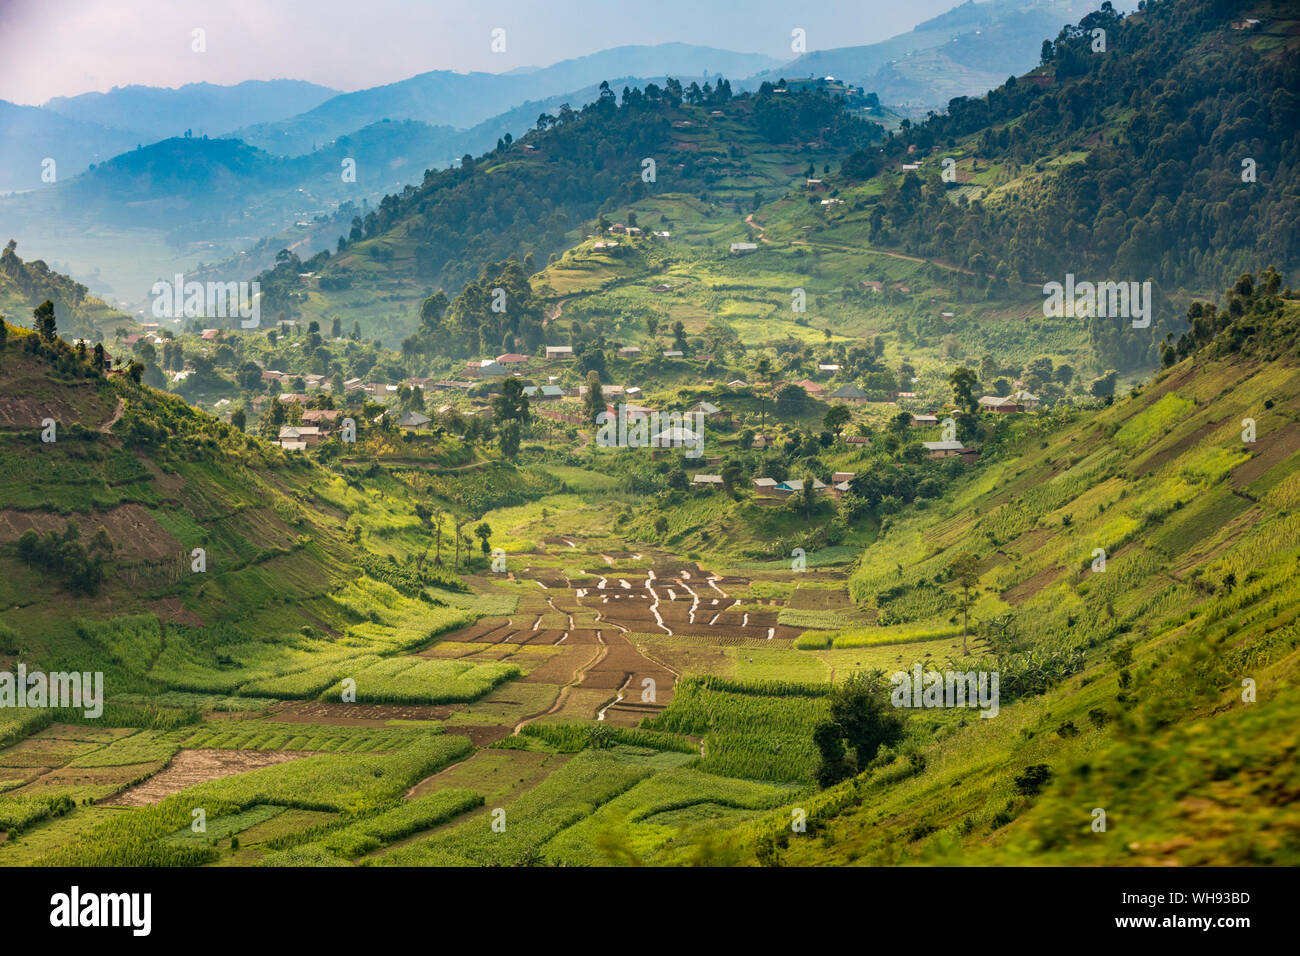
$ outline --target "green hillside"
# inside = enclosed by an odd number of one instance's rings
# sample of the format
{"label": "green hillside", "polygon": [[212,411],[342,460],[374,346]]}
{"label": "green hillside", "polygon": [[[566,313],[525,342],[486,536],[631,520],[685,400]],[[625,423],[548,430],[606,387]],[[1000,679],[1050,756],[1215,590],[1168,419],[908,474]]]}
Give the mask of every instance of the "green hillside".
{"label": "green hillside", "polygon": [[585,237],[591,218],[649,195],[685,193],[699,202],[709,217],[740,216],[776,189],[783,191],[813,162],[818,169],[882,135],[880,127],[844,113],[825,91],[803,91],[778,104],[773,97],[732,97],[728,86],[705,93],[670,80],[663,91],[655,83],[619,96],[609,89],[588,106],[538,118],[541,128],[451,170],[428,173],[422,185],[388,197],[364,219],[357,217],[343,247],[309,279],[301,279],[297,261],[260,277],[269,306],[293,316],[318,319],[343,311],[361,318],[369,334],[381,333],[390,344],[413,329],[419,303],[441,285],[452,296],[489,261],[528,254],[541,261]]}
{"label": "green hillside", "polygon": [[[856,599],[918,629],[954,621],[951,565],[963,553],[978,560],[977,596],[970,613],[988,649],[980,659],[950,658],[959,670],[1002,669],[1003,705],[996,720],[959,720],[949,711],[909,716],[905,740],[859,776],[808,801],[809,834],[791,836],[788,813],[734,834],[764,863],[1120,864],[1127,865],[1294,863],[1297,851],[1289,793],[1294,784],[1295,684],[1300,664],[1295,565],[1300,553],[1296,509],[1300,470],[1300,368],[1296,334],[1300,308],[1256,292],[1237,300],[1246,315],[1193,357],[1166,370],[1138,392],[1099,412],[1029,418],[937,507],[893,517],[859,561],[849,582]],[[1008,674],[1020,666],[1040,671],[1043,692],[1008,695]],[[1041,790],[1017,779],[1040,764],[1051,773]],[[1091,828],[1096,807],[1107,812],[1105,833]],[[1235,332],[1255,326],[1250,344],[1234,345]],[[904,646],[896,667],[906,670],[914,660]],[[1245,419],[1254,421],[1254,441],[1242,441]],[[1242,702],[1248,680],[1258,699]],[[1099,571],[1095,549],[1106,551]]]}
{"label": "green hillside", "polygon": [[[4,568],[0,618],[6,664],[17,658],[47,666],[106,670],[112,697],[171,693],[313,696],[353,669],[423,645],[442,630],[472,622],[477,606],[454,569],[451,555],[471,557],[452,529],[487,498],[465,499],[466,486],[431,492],[427,472],[332,472],[248,436],[172,397],[136,383],[140,365],[103,374],[91,354],[9,325],[0,360],[0,436],[4,466],[0,489],[0,561]],[[401,435],[360,422],[356,453],[375,456]],[[440,563],[423,558],[432,545],[430,520],[416,515],[415,501],[439,508]],[[425,459],[441,455],[473,463],[452,437],[418,445]],[[510,482],[513,496],[541,493],[547,480],[520,476]],[[514,473],[512,466],[480,462],[489,474]],[[55,441],[40,438],[46,418],[56,422]]]}
{"label": "green hillside", "polygon": [[68,337],[83,337],[93,342],[103,340],[118,328],[128,326],[132,320],[89,293],[85,286],[53,270],[42,260],[25,261],[17,255],[15,241],[10,239],[0,257],[0,315],[16,323],[29,321],[33,310],[45,300],[53,302],[59,326]]}

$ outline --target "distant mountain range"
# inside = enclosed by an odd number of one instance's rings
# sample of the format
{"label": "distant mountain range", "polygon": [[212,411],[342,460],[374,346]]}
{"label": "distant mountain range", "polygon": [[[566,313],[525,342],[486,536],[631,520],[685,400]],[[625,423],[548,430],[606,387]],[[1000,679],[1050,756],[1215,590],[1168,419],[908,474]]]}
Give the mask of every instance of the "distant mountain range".
{"label": "distant mountain range", "polygon": [[[674,76],[687,85],[726,76],[736,91],[756,88],[766,79],[832,75],[916,112],[943,107],[952,96],[977,94],[1036,64],[1042,40],[1056,35],[1060,24],[1095,6],[1090,0],[989,0],[960,6],[884,43],[814,52],[784,64],[771,57],[679,43],[620,47],[542,67],[526,67],[500,74],[436,71],[349,94],[294,80],[251,81],[228,87],[192,83],[174,90],[134,86],[52,100],[40,108],[0,102],[0,191],[25,191],[0,203],[0,224],[38,255],[51,255],[57,246],[68,270],[121,301],[135,301],[156,274],[168,274],[189,259],[223,260],[298,225],[335,236],[340,204],[360,205],[420,183],[426,170],[446,168],[463,155],[482,155],[508,134],[516,139],[566,102],[576,110],[597,98],[602,79],[616,92]],[[130,261],[117,254],[127,230],[135,236]],[[343,175],[345,161],[355,162],[355,180]]]}
{"label": "distant mountain range", "polygon": [[49,183],[45,159],[55,159],[55,180],[64,180],[84,171],[92,163],[102,162],[133,147],[184,134],[217,136],[241,126],[277,119],[309,110],[338,93],[333,89],[295,80],[249,81],[228,87],[197,82],[174,89],[133,86],[54,99],[40,107],[22,106],[0,100],[0,192],[33,189]]}
{"label": "distant mountain range", "polygon": [[602,80],[618,77],[643,77],[719,75],[740,78],[780,63],[771,57],[678,43],[651,46],[623,46],[526,72],[514,71],[502,74],[431,71],[399,82],[336,96],[301,115],[234,130],[230,135],[278,155],[300,155],[345,134],[383,119],[405,119],[469,129],[528,100],[544,100],[585,88],[594,88]]}
{"label": "distant mountain range", "polygon": [[188,129],[196,136],[217,136],[242,126],[271,121],[310,110],[340,93],[334,89],[298,80],[279,79],[268,81],[247,81],[231,86],[219,86],[207,83],[188,84],[175,89],[138,86],[116,87],[106,93],[93,92],[71,97],[58,97],[47,102],[43,108],[66,117],[135,133],[149,142],[181,134]]}
{"label": "distant mountain range", "polygon": [[829,76],[878,95],[881,103],[916,114],[943,109],[952,97],[980,95],[1002,83],[1011,74],[1020,75],[1038,64],[1042,40],[1054,38],[1065,22],[1073,22],[1100,5],[1094,0],[970,0],[906,32],[879,43],[812,51],[795,60],[752,76],[741,85],[751,89],[764,81]]}
{"label": "distant mountain range", "polygon": [[529,101],[538,101],[539,111],[555,97],[576,96],[607,78],[723,75],[737,79],[780,63],[772,57],[680,43],[620,47],[546,66],[501,74],[434,71],[394,83],[350,93],[296,80],[249,81],[228,87],[197,82],[174,89],[134,86],[53,99],[38,108],[0,101],[0,193],[38,188],[50,182],[42,161],[54,157],[56,178],[66,179],[133,147],[183,135],[237,138],[277,156],[298,156],[383,120],[416,120],[434,127],[448,126],[447,152],[440,148],[434,155],[441,160],[471,146],[453,142],[452,129],[468,131]]}

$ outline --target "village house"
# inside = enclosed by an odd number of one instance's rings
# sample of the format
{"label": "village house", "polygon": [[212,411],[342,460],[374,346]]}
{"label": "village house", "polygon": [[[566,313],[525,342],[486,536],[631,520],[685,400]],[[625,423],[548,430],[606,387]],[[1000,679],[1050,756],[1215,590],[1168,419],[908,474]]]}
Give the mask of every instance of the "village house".
{"label": "village house", "polygon": [[755,251],[758,247],[756,243],[748,242],[735,242],[730,244],[730,254],[746,254]]}
{"label": "village house", "polygon": [[1016,403],[1024,410],[1032,410],[1038,407],[1041,398],[1025,390],[1019,390],[1015,392],[1013,397]]}
{"label": "village house", "polygon": [[827,190],[827,185],[824,180],[817,178],[811,178],[806,180],[806,188],[810,191],[817,192]]}
{"label": "village house", "polygon": [[422,428],[431,421],[430,417],[417,411],[411,410],[402,415],[396,423],[399,428],[416,429]]}
{"label": "village house", "polygon": [[505,366],[518,365],[527,363],[529,356],[517,353],[505,353],[496,357],[495,361],[500,365]]}
{"label": "village house", "polygon": [[344,381],[343,388],[345,392],[362,389],[365,386],[361,378],[354,377]]}
{"label": "village house", "polygon": [[938,425],[939,421],[938,415],[928,414],[918,415],[913,414],[911,418],[911,427],[922,427]]}
{"label": "village house", "polygon": [[775,479],[768,477],[762,477],[751,480],[756,493],[768,496],[773,496],[778,483]]}
{"label": "village house", "polygon": [[827,396],[828,400],[844,402],[852,404],[860,404],[869,400],[867,395],[861,388],[851,383],[841,386]]}
{"label": "village house", "polygon": [[[614,398],[621,398],[625,396],[625,388],[620,385],[603,385],[601,388],[601,393],[603,397]],[[589,387],[585,385],[581,385],[566,392],[569,396],[580,398],[585,398],[589,391]]]}
{"label": "village house", "polygon": [[545,357],[549,360],[572,360],[574,357],[574,351],[572,346],[545,346]]}
{"label": "village house", "polygon": [[720,487],[724,484],[721,475],[707,474],[695,474],[692,479],[692,485],[712,488],[715,487]]}
{"label": "village house", "polygon": [[768,440],[766,436],[760,433],[754,437],[751,448],[762,450],[766,448],[768,444]]}
{"label": "village house", "polygon": [[[784,497],[804,490],[804,484],[802,480],[798,479],[791,479],[776,485],[774,489],[775,493]],[[814,478],[813,483],[813,490],[815,494],[825,494],[827,489],[827,485],[819,480]]]}
{"label": "village house", "polygon": [[980,409],[987,412],[1002,413],[1017,413],[1022,411],[1022,407],[1009,397],[983,396],[977,401]]}
{"label": "village house", "polygon": [[804,389],[806,393],[815,397],[819,396],[825,392],[825,387],[819,383],[806,379],[793,384],[795,384]]}
{"label": "village house", "polygon": [[848,436],[845,440],[846,444],[853,445],[866,446],[870,446],[870,440],[867,436],[855,435],[853,436]]}
{"label": "village house", "polygon": [[642,354],[642,350],[638,347],[629,346],[619,348],[617,353],[620,358],[630,359],[639,358]]}
{"label": "village house", "polygon": [[710,417],[716,414],[720,411],[719,407],[707,401],[702,401],[688,409],[689,413],[699,413],[706,417]]}
{"label": "village house", "polygon": [[302,393],[281,393],[278,400],[282,403],[307,404],[308,396]]}
{"label": "village house", "polygon": [[606,411],[612,418],[617,418],[620,410],[628,423],[648,418],[652,412],[651,408],[634,404],[625,404],[617,405],[607,402]]}
{"label": "village house", "polygon": [[933,441],[921,442],[930,459],[941,459],[960,455],[966,450],[961,441],[953,440],[951,441]]}
{"label": "village house", "polygon": [[465,369],[466,377],[482,379],[505,378],[509,373],[509,369],[492,359],[483,359],[468,362]]}
{"label": "village house", "polygon": [[295,426],[286,425],[280,427],[278,435],[280,447],[286,447],[285,443],[299,443],[306,447],[311,447],[319,444],[324,439],[319,427],[303,425]]}
{"label": "village house", "polygon": [[662,430],[651,437],[651,446],[655,448],[694,448],[699,446],[700,437],[692,428],[680,426]]}
{"label": "village house", "polygon": [[325,409],[308,409],[303,411],[302,422],[305,425],[318,426],[322,435],[329,435],[334,429],[338,420],[343,414],[341,410]]}
{"label": "village house", "polygon": [[818,364],[817,368],[820,373],[835,373],[840,371],[841,366],[837,364]]}
{"label": "village house", "polygon": [[669,358],[678,359],[684,357],[684,353],[679,350],[666,350],[661,353],[664,358]]}

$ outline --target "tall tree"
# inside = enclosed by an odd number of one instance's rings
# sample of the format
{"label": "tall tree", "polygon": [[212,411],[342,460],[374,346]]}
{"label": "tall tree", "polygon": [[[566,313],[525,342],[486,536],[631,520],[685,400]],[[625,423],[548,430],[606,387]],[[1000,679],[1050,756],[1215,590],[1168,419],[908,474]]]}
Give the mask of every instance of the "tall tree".
{"label": "tall tree", "polygon": [[606,410],[599,374],[594,370],[588,372],[586,380],[587,390],[584,400],[584,413],[588,424],[595,424],[599,415]]}
{"label": "tall tree", "polygon": [[[829,720],[818,725],[813,736],[822,758],[816,775],[820,785],[826,787],[867,769],[881,747],[895,743],[902,736],[903,722],[889,703],[888,682],[882,670],[857,672],[833,687],[828,697]],[[849,761],[847,751],[852,751],[853,759]]]}
{"label": "tall tree", "polygon": [[851,414],[847,406],[841,404],[837,404],[829,407],[823,418],[824,427],[838,437],[851,419]]}
{"label": "tall tree", "polygon": [[961,366],[954,370],[950,377],[950,382],[954,391],[954,398],[957,404],[968,412],[974,414],[978,409],[978,401],[974,394],[978,379],[975,371],[965,366]]}
{"label": "tall tree", "polygon": [[485,522],[480,522],[474,529],[474,535],[479,539],[482,553],[486,555],[490,554],[491,549],[489,540],[492,534],[492,530],[489,524]]}
{"label": "tall tree", "polygon": [[53,341],[57,334],[54,304],[51,300],[47,299],[34,310],[35,329],[42,339],[48,342]]}
{"label": "tall tree", "polygon": [[963,620],[963,656],[968,656],[969,652],[967,644],[969,611],[972,605],[971,592],[979,584],[979,570],[977,557],[969,553],[962,553],[955,558],[949,568],[950,575],[962,591],[959,606]]}

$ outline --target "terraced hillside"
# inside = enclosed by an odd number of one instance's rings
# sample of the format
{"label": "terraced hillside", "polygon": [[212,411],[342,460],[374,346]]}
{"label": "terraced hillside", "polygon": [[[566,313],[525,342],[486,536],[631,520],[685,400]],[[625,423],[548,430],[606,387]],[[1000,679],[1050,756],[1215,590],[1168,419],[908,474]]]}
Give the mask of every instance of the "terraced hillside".
{"label": "terraced hillside", "polygon": [[[1290,302],[1270,330],[1276,345],[1250,355],[1231,351],[1224,341],[1163,372],[1133,396],[1099,412],[1034,417],[938,508],[895,519],[865,553],[850,582],[855,598],[914,626],[954,620],[953,563],[967,553],[979,562],[972,616],[988,646],[973,659],[951,658],[960,670],[1002,669],[1003,706],[995,720],[953,720],[919,714],[909,718],[910,759],[888,757],[851,782],[824,792],[808,805],[811,837],[790,836],[788,815],[736,836],[758,847],[756,859],[786,863],[993,863],[1226,864],[1294,862],[1295,689],[1300,645],[1296,493],[1300,486],[1300,376],[1293,341],[1297,310]],[[1009,691],[1010,675],[1031,673],[1035,693]],[[1051,777],[1046,784],[1026,772],[1041,765]],[[1097,808],[1106,811],[1104,833],[1093,828]]]}

